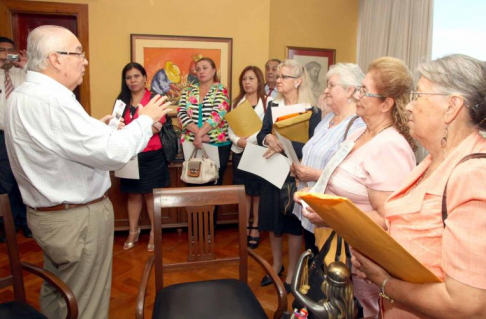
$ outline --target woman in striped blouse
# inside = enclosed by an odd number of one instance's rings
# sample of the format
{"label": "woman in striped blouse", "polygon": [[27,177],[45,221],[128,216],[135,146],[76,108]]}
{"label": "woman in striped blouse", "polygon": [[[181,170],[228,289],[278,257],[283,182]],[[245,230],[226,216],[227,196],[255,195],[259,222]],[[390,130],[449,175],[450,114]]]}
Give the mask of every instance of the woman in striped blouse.
{"label": "woman in striped blouse", "polygon": [[230,102],[227,88],[218,82],[217,70],[214,61],[209,58],[205,57],[196,62],[196,74],[199,82],[189,86],[182,91],[177,116],[182,128],[181,140],[192,142],[197,149],[201,149],[204,142],[218,147],[220,164],[217,185],[221,185],[229,157],[231,146],[231,142],[228,136],[228,125],[224,118],[230,107]]}

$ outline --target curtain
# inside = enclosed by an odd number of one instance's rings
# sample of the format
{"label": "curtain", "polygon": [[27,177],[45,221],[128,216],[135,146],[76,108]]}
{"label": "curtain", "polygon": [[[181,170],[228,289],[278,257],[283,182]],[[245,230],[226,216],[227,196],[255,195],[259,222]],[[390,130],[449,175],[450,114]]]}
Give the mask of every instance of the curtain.
{"label": "curtain", "polygon": [[384,56],[392,56],[404,60],[412,71],[417,67],[420,62],[429,61],[431,57],[432,32],[433,12],[433,0],[360,0],[360,16],[358,40],[358,63],[364,72],[366,72],[368,64],[376,58]]}
{"label": "curtain", "polygon": [[[377,58],[384,56],[390,56],[402,59],[413,72],[420,63],[431,60],[433,12],[433,0],[360,0],[360,10],[358,38],[358,64],[365,73],[370,62]],[[428,153],[420,145],[416,153],[417,162],[421,161]]]}

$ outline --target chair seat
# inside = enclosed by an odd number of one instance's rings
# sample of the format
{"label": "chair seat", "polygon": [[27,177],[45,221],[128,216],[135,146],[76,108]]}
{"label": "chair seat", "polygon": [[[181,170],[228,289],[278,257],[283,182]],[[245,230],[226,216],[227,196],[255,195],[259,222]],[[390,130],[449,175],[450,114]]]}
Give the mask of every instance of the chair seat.
{"label": "chair seat", "polygon": [[48,318],[27,303],[13,301],[9,302],[0,304],[0,318],[25,319],[46,319]]}
{"label": "chair seat", "polygon": [[169,319],[173,318],[182,319],[186,318],[191,319],[197,318],[202,319],[229,318],[236,319],[253,318],[268,318],[263,309],[248,285],[238,280],[232,279],[224,279],[220,280],[216,280],[186,283],[178,284],[166,287],[157,292],[152,319]]}

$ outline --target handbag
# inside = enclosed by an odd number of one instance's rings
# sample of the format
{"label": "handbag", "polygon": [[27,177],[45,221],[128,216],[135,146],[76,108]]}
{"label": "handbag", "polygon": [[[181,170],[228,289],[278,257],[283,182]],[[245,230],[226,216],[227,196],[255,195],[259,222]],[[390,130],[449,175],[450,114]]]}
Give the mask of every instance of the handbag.
{"label": "handbag", "polygon": [[[300,287],[299,291],[306,296],[316,302],[321,302],[326,298],[332,296],[326,296],[322,290],[322,285],[325,280],[325,276],[326,272],[324,268],[326,266],[324,261],[326,256],[329,252],[334,237],[337,236],[337,243],[335,257],[334,261],[339,261],[341,257],[342,246],[343,242],[345,246],[346,262],[347,267],[351,270],[350,258],[351,260],[349,245],[343,241],[341,237],[333,230],[320,250],[318,255],[314,256],[310,263],[306,262],[304,264]],[[298,300],[294,300],[292,307],[293,309],[297,308],[298,310],[306,306],[298,301]],[[308,318],[317,318],[311,314],[310,312]]]}
{"label": "handbag", "polygon": [[164,156],[168,163],[172,162],[178,154],[179,143],[177,134],[173,127],[171,118],[166,114],[166,120],[159,133],[162,145],[162,149]]}
{"label": "handbag", "polygon": [[215,185],[219,177],[219,170],[215,163],[207,156],[206,152],[202,148],[202,158],[196,158],[197,150],[199,149],[195,148],[191,155],[189,159],[183,162],[181,178],[185,183],[194,184],[203,184],[214,181]]}
{"label": "handbag", "polygon": [[280,190],[279,197],[279,201],[283,206],[281,211],[283,215],[292,215],[295,203],[293,198],[294,194],[296,191],[296,181],[293,177],[292,179],[288,180],[287,179]]}

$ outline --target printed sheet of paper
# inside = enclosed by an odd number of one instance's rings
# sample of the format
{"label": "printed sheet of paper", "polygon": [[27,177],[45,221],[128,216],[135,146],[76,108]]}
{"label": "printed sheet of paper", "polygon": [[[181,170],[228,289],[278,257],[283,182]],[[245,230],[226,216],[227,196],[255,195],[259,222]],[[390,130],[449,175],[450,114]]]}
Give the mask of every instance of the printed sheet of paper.
{"label": "printed sheet of paper", "polygon": [[115,130],[117,129],[124,111],[126,105],[123,101],[119,100],[116,100],[113,110],[113,114],[112,112],[113,117],[109,122],[109,127]]}
{"label": "printed sheet of paper", "polygon": [[[215,163],[218,168],[220,167],[219,156],[219,149],[217,146],[206,144],[208,143],[203,143],[203,148],[210,159]],[[189,159],[195,147],[192,142],[184,141],[182,144],[183,149],[184,159],[187,160]],[[202,156],[202,151],[198,150],[197,155],[196,153],[196,158],[201,158]]]}
{"label": "printed sheet of paper", "polygon": [[114,171],[115,177],[130,179],[140,179],[139,174],[138,156],[134,156],[125,166],[118,170]]}
{"label": "printed sheet of paper", "polygon": [[422,283],[441,282],[436,276],[409,253],[386,232],[357,207],[347,198],[332,195],[298,192],[298,195],[333,229],[351,246],[379,264],[394,277],[413,283]]}
{"label": "printed sheet of paper", "polygon": [[224,118],[237,136],[246,138],[261,130],[262,122],[254,110],[250,103],[246,100],[231,111],[226,114]]}
{"label": "printed sheet of paper", "polygon": [[301,113],[306,112],[306,104],[296,104],[294,105],[290,105],[282,107],[272,107],[272,123],[275,123],[276,119],[279,117],[291,114],[297,113]]}
{"label": "printed sheet of paper", "polygon": [[244,151],[238,167],[240,169],[257,175],[263,178],[280,189],[283,185],[287,177],[290,170],[288,159],[281,154],[275,154],[267,160],[262,156],[267,150],[267,148],[248,143]]}

